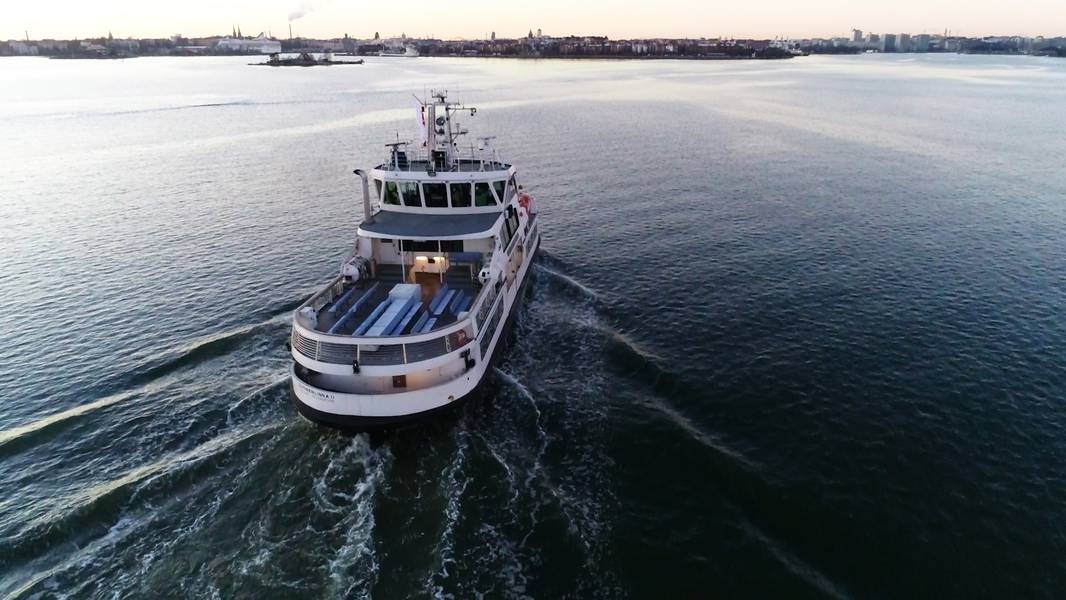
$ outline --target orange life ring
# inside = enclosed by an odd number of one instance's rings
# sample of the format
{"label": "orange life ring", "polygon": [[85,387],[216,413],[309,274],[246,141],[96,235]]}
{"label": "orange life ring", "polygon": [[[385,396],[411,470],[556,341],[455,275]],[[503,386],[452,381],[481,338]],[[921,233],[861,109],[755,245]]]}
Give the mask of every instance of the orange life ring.
{"label": "orange life ring", "polygon": [[456,332],[456,338],[457,346],[461,347],[467,343],[467,335],[464,330],[460,330]]}
{"label": "orange life ring", "polygon": [[518,196],[518,201],[520,205],[527,213],[529,212],[530,198],[527,194],[523,193]]}

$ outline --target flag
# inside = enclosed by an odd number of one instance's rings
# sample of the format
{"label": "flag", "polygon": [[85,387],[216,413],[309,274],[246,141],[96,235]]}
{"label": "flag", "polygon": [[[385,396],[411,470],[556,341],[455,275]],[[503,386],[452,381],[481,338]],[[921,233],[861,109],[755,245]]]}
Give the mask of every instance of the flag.
{"label": "flag", "polygon": [[417,111],[417,117],[419,126],[421,145],[426,146],[428,139],[428,130],[426,120],[426,108],[424,104],[416,98],[416,102],[418,102]]}

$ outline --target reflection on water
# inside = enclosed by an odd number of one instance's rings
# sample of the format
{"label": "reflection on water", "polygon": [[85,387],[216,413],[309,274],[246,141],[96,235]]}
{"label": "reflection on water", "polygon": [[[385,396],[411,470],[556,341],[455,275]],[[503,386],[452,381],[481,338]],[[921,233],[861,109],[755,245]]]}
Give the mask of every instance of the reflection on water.
{"label": "reflection on water", "polygon": [[[1063,463],[1066,322],[1062,321],[1066,175],[1056,159],[1066,150],[1066,62],[1035,57],[837,56],[760,62],[375,59],[349,69],[259,70],[229,58],[94,61],[0,60],[0,164],[0,331],[0,594],[102,596],[554,597],[683,596],[1052,595],[1066,585],[1066,538],[1053,525],[1066,503]],[[414,132],[413,94],[438,86],[482,109],[468,125],[476,135],[492,135],[544,207],[544,245],[511,348],[493,371],[487,397],[440,421],[391,434],[342,436],[306,424],[288,407],[285,346],[290,311],[332,272],[350,247],[361,208],[352,169],[384,158],[384,143]]]}

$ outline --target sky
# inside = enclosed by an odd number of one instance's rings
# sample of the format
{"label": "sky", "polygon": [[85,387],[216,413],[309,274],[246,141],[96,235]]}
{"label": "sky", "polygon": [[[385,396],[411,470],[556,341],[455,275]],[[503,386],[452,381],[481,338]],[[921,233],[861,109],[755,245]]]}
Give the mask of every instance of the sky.
{"label": "sky", "polygon": [[541,27],[546,35],[606,35],[615,39],[634,37],[727,37],[748,38],[849,36],[852,27],[877,33],[941,33],[946,29],[957,35],[1066,35],[1066,0],[767,0],[498,0],[487,2],[408,0],[401,2],[368,2],[364,0],[5,0],[0,13],[0,39],[22,39],[28,31],[30,39],[99,37],[110,31],[117,37],[168,37],[172,35],[203,36],[228,33],[237,24],[246,36],[268,31],[278,38],[287,36],[290,22],[296,35],[325,38],[347,35],[360,38],[372,37],[375,31],[388,38],[405,33],[411,37],[482,38],[494,30],[499,37],[517,37]]}

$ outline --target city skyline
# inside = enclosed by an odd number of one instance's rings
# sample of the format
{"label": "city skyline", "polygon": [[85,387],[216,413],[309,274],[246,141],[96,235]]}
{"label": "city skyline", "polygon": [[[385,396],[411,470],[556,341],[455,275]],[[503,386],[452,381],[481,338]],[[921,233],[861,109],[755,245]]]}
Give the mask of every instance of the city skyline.
{"label": "city skyline", "polygon": [[10,7],[0,28],[0,39],[63,39],[97,37],[112,32],[116,37],[163,38],[178,34],[204,36],[228,33],[232,25],[239,25],[246,36],[268,32],[279,38],[287,37],[290,23],[296,35],[330,39],[348,34],[359,38],[400,36],[477,40],[494,32],[501,37],[523,37],[531,27],[552,35],[603,35],[613,38],[689,38],[712,37],[761,38],[789,37],[796,38],[848,36],[853,27],[871,31],[937,34],[949,29],[952,34],[977,37],[990,35],[1055,36],[1064,32],[1047,30],[1048,23],[1066,23],[1066,4],[1044,0],[1027,0],[1028,10],[987,2],[901,0],[895,3],[837,0],[813,0],[804,4],[770,0],[753,7],[681,0],[664,0],[655,4],[594,0],[579,5],[549,0],[533,5],[480,7],[465,12],[454,5],[413,0],[402,10],[346,0],[230,0],[226,1],[188,0],[179,4],[158,4],[128,0],[101,0],[94,3],[54,0]]}

